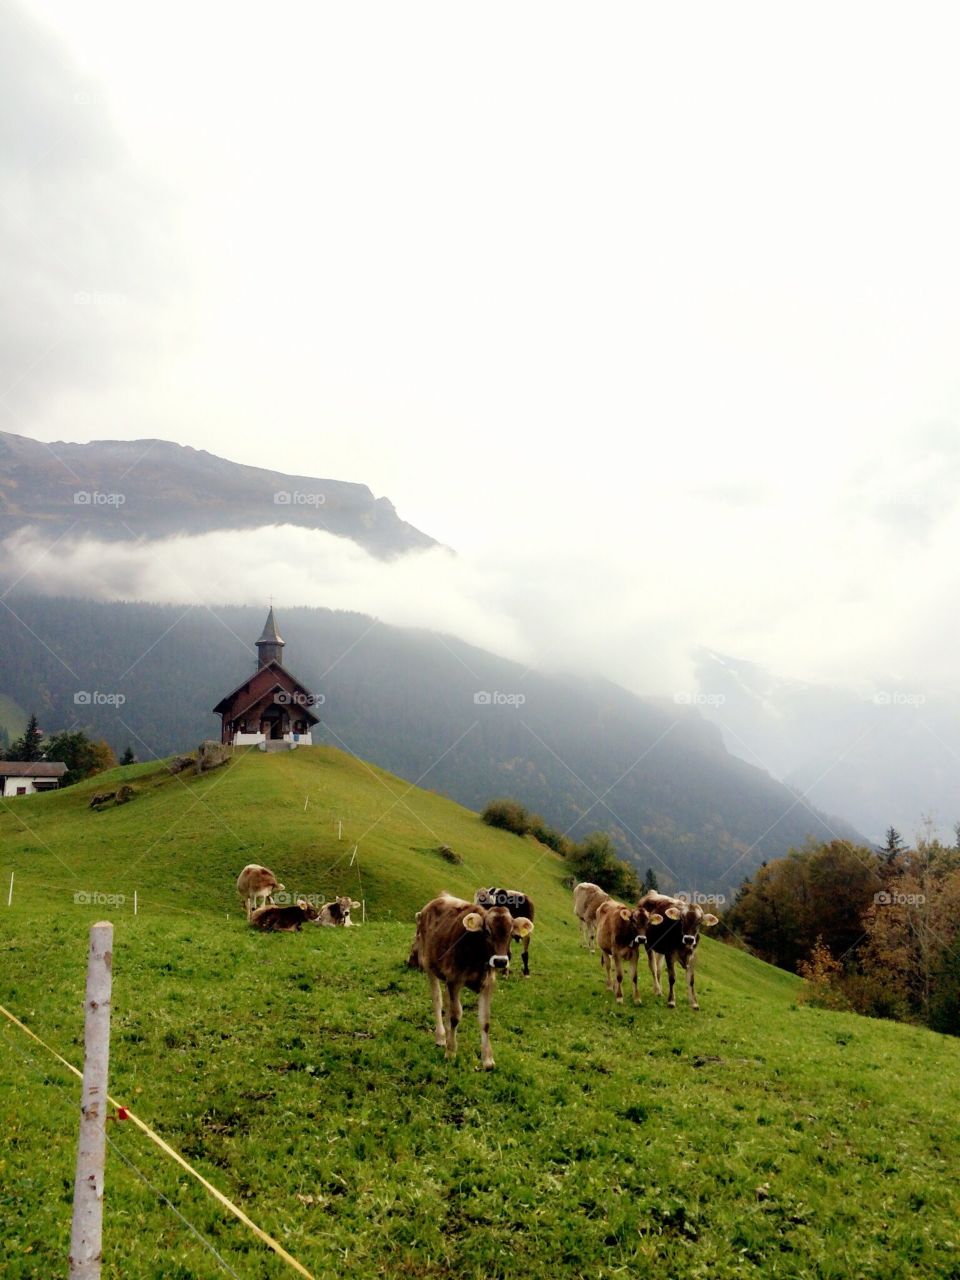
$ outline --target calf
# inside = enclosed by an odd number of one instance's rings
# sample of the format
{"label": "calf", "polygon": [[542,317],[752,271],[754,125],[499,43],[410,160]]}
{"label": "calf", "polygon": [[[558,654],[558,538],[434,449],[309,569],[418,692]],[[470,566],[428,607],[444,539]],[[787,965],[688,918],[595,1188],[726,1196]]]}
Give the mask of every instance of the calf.
{"label": "calf", "polygon": [[[244,900],[248,921],[259,905],[264,905],[272,900],[273,891],[283,891],[284,886],[277,881],[275,876],[268,868],[255,864],[248,864],[242,871],[237,880],[237,891]],[[263,898],[263,904],[258,903]]]}
{"label": "calf", "polygon": [[[473,903],[487,907],[498,906],[507,908],[514,919],[528,919],[532,924],[535,916],[535,906],[529,896],[518,890],[511,890],[495,887],[477,889]],[[529,977],[529,967],[528,954],[531,934],[527,933],[522,940],[522,955],[523,977]]]}
{"label": "calf", "polygon": [[[529,918],[514,918],[505,906],[483,907],[444,894],[430,902],[418,913],[416,935],[408,964],[426,972],[430,984],[435,1023],[435,1043],[446,1047],[446,1059],[454,1059],[457,1049],[457,1029],[462,1017],[460,991],[464,985],[478,994],[478,1019],[480,1024],[482,1066],[485,1071],[495,1066],[489,1036],[490,1008],[497,973],[504,973],[509,969],[511,940],[525,938],[535,928]],[[445,984],[447,993],[446,1026],[445,1030],[441,982]]]}
{"label": "calf", "polygon": [[580,945],[588,946],[592,953],[595,948],[597,911],[600,906],[609,899],[609,895],[597,885],[590,882],[580,882],[574,888],[574,910],[580,925]]}
{"label": "calf", "polygon": [[675,962],[679,962],[686,972],[689,1002],[693,1010],[699,1010],[695,989],[694,967],[700,927],[714,927],[719,921],[715,915],[704,912],[701,906],[648,891],[637,906],[651,912],[656,912],[664,918],[661,924],[648,928],[646,946],[648,960],[656,996],[663,995],[660,979],[661,958],[666,957],[669,980],[668,1007],[675,1008]]}
{"label": "calf", "polygon": [[319,914],[318,909],[302,898],[294,905],[285,906],[265,905],[253,911],[249,919],[250,925],[263,931],[301,931],[303,922],[316,920]]}
{"label": "calf", "polygon": [[[634,1004],[641,1004],[638,986],[638,959],[640,947],[646,945],[648,928],[662,923],[664,917],[656,912],[650,912],[641,906],[631,909],[609,898],[599,905],[596,916],[596,940],[601,952],[601,962],[605,971],[607,989],[614,991],[617,1003],[623,1003],[622,982],[624,961],[630,962]],[[613,968],[617,982],[613,983]]]}
{"label": "calf", "polygon": [[320,908],[316,922],[319,926],[330,927],[353,927],[350,917],[351,909],[358,909],[362,903],[345,896],[341,896],[333,901],[325,904]]}

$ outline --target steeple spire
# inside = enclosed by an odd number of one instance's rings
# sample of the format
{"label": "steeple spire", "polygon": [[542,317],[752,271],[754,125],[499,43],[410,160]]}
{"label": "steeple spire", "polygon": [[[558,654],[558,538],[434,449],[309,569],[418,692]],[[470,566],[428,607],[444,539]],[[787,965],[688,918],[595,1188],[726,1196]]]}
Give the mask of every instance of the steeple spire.
{"label": "steeple spire", "polygon": [[273,660],[282,664],[282,650],[285,644],[278,631],[272,601],[269,611],[261,636],[256,642],[258,653],[258,669],[263,667]]}

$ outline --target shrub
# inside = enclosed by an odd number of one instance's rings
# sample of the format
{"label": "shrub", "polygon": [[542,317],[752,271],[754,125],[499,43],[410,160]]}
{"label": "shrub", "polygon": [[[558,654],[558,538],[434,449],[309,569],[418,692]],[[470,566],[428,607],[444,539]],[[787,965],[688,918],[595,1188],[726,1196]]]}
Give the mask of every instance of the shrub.
{"label": "shrub", "polygon": [[529,830],[529,816],[525,807],[515,800],[505,798],[492,801],[485,807],[481,816],[483,821],[488,825],[509,831],[519,836],[525,835]]}

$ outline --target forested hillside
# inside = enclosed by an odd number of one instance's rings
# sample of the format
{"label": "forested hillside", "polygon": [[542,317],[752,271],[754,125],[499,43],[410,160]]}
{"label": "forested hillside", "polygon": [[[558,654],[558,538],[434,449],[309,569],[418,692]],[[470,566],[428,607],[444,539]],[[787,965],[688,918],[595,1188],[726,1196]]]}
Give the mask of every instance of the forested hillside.
{"label": "forested hillside", "polygon": [[[323,699],[320,738],[476,809],[497,795],[511,795],[578,839],[596,828],[610,830],[620,848],[642,869],[653,867],[665,888],[727,893],[762,862],[813,836],[856,835],[840,821],[821,817],[769,775],[728,754],[717,731],[692,710],[664,700],[643,700],[606,681],[542,675],[446,636],[386,626],[359,615],[309,609],[278,609],[287,666]],[[25,711],[36,711],[46,732],[77,726],[107,740],[119,754],[130,744],[140,759],[172,753],[220,731],[210,708],[254,667],[254,645],[266,613],[261,607],[189,608],[133,603],[110,604],[19,596],[0,615],[0,651],[4,656],[2,691]]]}

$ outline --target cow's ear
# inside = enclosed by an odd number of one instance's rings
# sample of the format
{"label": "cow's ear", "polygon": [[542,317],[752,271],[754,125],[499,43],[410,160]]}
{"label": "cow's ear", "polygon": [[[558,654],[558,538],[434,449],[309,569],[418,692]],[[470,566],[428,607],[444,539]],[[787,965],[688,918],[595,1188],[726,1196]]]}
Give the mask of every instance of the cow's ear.
{"label": "cow's ear", "polygon": [[620,918],[625,921],[630,921],[632,914],[627,908],[622,908],[619,912]]}
{"label": "cow's ear", "polygon": [[297,900],[297,906],[302,909],[306,909],[308,905],[306,899],[302,898]]}
{"label": "cow's ear", "polygon": [[484,922],[483,917],[479,912],[471,912],[464,916],[462,921],[464,929],[471,932],[476,932],[481,930]]}
{"label": "cow's ear", "polygon": [[649,924],[656,925],[660,925],[663,921],[663,916],[658,913],[654,913],[649,916]]}
{"label": "cow's ear", "polygon": [[514,920],[512,932],[515,937],[524,938],[531,934],[534,928],[533,922],[526,918],[521,917]]}
{"label": "cow's ear", "polygon": [[704,915],[701,921],[701,924],[707,927],[712,927],[719,923],[719,918],[712,914],[708,914]]}
{"label": "cow's ear", "polygon": [[357,910],[361,908],[361,902],[356,900],[351,900],[351,909]]}
{"label": "cow's ear", "polygon": [[667,908],[664,914],[670,919],[675,921],[681,918],[681,912],[676,906],[672,906]]}

